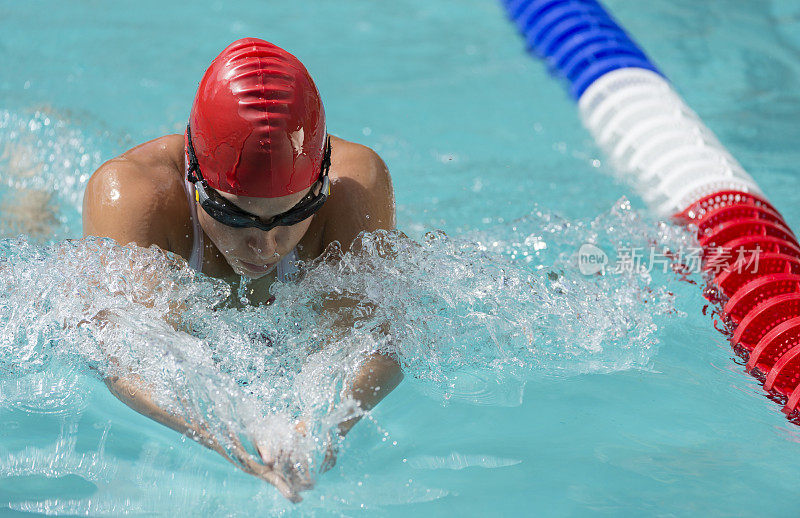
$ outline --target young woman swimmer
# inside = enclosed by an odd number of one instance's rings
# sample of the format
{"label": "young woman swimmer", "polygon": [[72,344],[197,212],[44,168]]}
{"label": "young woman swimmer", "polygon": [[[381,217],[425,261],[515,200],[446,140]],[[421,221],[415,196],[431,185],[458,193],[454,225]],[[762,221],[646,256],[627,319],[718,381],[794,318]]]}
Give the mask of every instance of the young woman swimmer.
{"label": "young woman swimmer", "polygon": [[[121,245],[156,246],[185,258],[191,266],[207,275],[233,281],[245,276],[251,279],[252,303],[268,302],[268,286],[276,279],[290,280],[296,260],[314,260],[334,241],[347,251],[361,231],[390,230],[396,225],[391,178],[381,158],[369,148],[328,135],[321,97],[307,70],[298,59],[281,48],[260,39],[246,37],[231,44],[211,63],[200,82],[184,135],[169,135],[144,143],[103,164],[90,179],[84,197],[83,223],[84,235],[111,237]],[[242,447],[227,451],[203,430],[155,404],[142,380],[133,375],[106,379],[111,392],[135,410],[197,440],[220,453],[246,471],[274,484],[289,500],[300,501],[299,491],[310,488],[310,480],[291,473],[272,453],[258,449],[262,459],[257,460]],[[398,364],[386,355],[374,354],[366,359],[348,391],[364,411],[373,407],[402,380]],[[357,418],[341,423],[339,430],[343,435],[356,423]]]}

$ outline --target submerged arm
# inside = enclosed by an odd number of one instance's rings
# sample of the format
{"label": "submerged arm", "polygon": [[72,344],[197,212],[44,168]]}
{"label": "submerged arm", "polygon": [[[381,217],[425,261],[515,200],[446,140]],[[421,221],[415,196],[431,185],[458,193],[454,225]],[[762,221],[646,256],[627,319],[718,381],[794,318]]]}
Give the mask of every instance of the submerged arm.
{"label": "submerged arm", "polygon": [[[151,193],[158,191],[158,185],[148,185],[149,176],[129,161],[109,161],[96,171],[88,183],[84,196],[83,224],[84,236],[92,235],[112,238],[120,245],[134,244],[145,247],[155,245],[164,250],[169,250],[169,240],[163,230],[164,210],[159,204],[158,198]],[[108,376],[103,380],[113,395],[135,411],[197,441],[220,454],[245,472],[259,477],[277,487],[285,497],[295,502],[301,499],[284,478],[269,467],[256,462],[233,433],[229,432],[224,445],[210,431],[204,422],[192,422],[157,404],[147,381],[132,372],[128,372],[118,376]],[[116,325],[104,315],[96,315],[101,325]],[[174,313],[181,308],[172,308],[166,320],[175,327]],[[112,355],[108,354],[109,361],[118,365]]]}
{"label": "submerged arm", "polygon": [[[301,500],[297,492],[283,474],[256,461],[243,445],[238,435],[229,429],[218,439],[201,418],[197,421],[188,419],[158,404],[153,396],[151,385],[138,375],[128,371],[124,376],[109,375],[104,378],[105,383],[113,395],[135,411],[196,441],[221,455],[227,460],[247,473],[258,477],[272,484],[288,499],[294,502]],[[119,368],[118,362],[112,355],[108,354],[108,360]],[[165,319],[174,325],[174,320],[168,314]],[[181,402],[179,396],[174,399],[179,408]],[[111,322],[105,321],[103,325],[116,325]],[[219,439],[226,440],[224,445]],[[97,318],[105,320],[103,315]]]}
{"label": "submerged arm", "polygon": [[[326,226],[323,240],[326,246],[335,241],[341,243],[343,250],[356,254],[360,253],[362,243],[359,235],[363,232],[373,232],[379,230],[394,230],[396,225],[394,196],[391,177],[383,160],[373,151],[363,146],[353,145],[342,152],[342,160],[349,160],[358,166],[352,168],[348,177],[339,179],[333,187],[331,201],[338,205],[334,211],[339,217],[331,219]],[[365,412],[373,408],[401,382],[403,375],[398,363],[388,355],[376,352],[367,357],[347,389],[348,393]],[[345,299],[333,303],[325,310],[333,310],[341,316],[345,313],[354,313],[342,310],[351,305]],[[343,436],[362,418],[358,416],[340,423],[339,430]],[[353,319],[344,318],[337,325],[344,328],[353,327]],[[385,256],[392,247],[379,247],[379,253]]]}
{"label": "submerged arm", "polygon": [[227,458],[227,454],[218,442],[199,425],[189,423],[186,419],[163,408],[155,403],[150,389],[145,381],[135,374],[130,373],[123,378],[116,376],[107,376],[104,381],[111,393],[121,401],[137,412],[150,418],[180,433],[189,436],[204,445],[218,452]]}
{"label": "submerged arm", "polygon": [[241,443],[240,439],[232,433],[228,433],[229,450],[224,447],[203,423],[191,423],[181,416],[173,413],[156,404],[146,382],[136,375],[129,374],[124,378],[109,375],[104,380],[111,393],[121,401],[134,410],[196,441],[221,455],[227,460],[247,473],[254,475],[272,484],[288,499],[294,502],[300,501],[300,497],[282,474],[257,462]]}
{"label": "submerged arm", "polygon": [[[403,378],[403,373],[398,363],[390,357],[381,353],[373,353],[362,364],[348,391],[350,396],[358,402],[360,408],[365,412],[370,410],[399,385]],[[339,424],[339,433],[344,436],[364,415],[358,415]]]}

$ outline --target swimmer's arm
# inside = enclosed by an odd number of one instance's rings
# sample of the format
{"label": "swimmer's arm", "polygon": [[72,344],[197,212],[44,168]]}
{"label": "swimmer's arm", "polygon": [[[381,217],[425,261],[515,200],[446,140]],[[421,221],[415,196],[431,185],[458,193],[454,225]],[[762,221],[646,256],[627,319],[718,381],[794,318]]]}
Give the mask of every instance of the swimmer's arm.
{"label": "swimmer's arm", "polygon": [[[83,207],[83,234],[111,238],[121,245],[134,244],[145,247],[155,244],[163,249],[167,249],[166,237],[158,233],[158,226],[153,220],[158,211],[154,203],[155,198],[141,179],[145,178],[132,162],[117,159],[104,163],[91,177],[84,192]],[[108,377],[104,380],[110,391],[121,401],[134,410],[181,433],[197,438],[202,438],[201,431],[181,418],[168,412],[156,405],[143,379],[129,373],[124,379],[117,376]],[[115,325],[104,315],[100,314],[94,317],[105,325]],[[116,363],[113,357],[108,357],[112,363]],[[213,449],[213,445],[205,444]]]}
{"label": "swimmer's arm", "polygon": [[154,402],[151,391],[147,388],[147,384],[138,376],[129,373],[123,378],[116,376],[107,376],[104,381],[111,393],[121,401],[135,411],[193,439],[227,457],[227,453],[217,441],[199,425],[189,423],[187,420],[166,410]]}
{"label": "swimmer's arm", "polygon": [[[395,388],[399,385],[403,378],[403,374],[399,365],[393,358],[381,353],[372,353],[361,366],[355,378],[349,388],[349,394],[358,404],[362,411],[367,412],[374,407]],[[340,435],[346,435],[363,416],[360,415],[347,420],[339,424],[339,431]]]}
{"label": "swimmer's arm", "polygon": [[[168,245],[165,236],[159,232],[159,226],[154,220],[159,212],[152,191],[145,182],[146,176],[130,161],[116,159],[105,163],[91,176],[84,193],[83,206],[83,234],[111,238],[121,245],[134,244],[145,247],[155,244],[166,251]],[[136,411],[181,433],[198,438],[202,437],[201,431],[181,418],[166,411],[155,404],[143,379],[130,373],[124,379],[117,376],[108,377],[104,380],[110,391],[121,401]],[[108,320],[109,315],[98,314],[95,318],[105,325],[115,325]],[[112,363],[116,363],[113,357],[108,357]],[[215,450],[213,445],[205,444]]]}
{"label": "swimmer's arm", "polygon": [[159,187],[153,184],[152,179],[136,164],[128,160],[114,159],[105,163],[90,177],[84,193],[82,215],[83,235],[113,238],[119,245],[135,244],[142,247],[155,245],[164,250],[170,250],[170,245],[164,221],[170,219],[164,205],[166,201],[155,195]]}
{"label": "swimmer's arm", "polygon": [[383,160],[372,150],[364,146],[352,144],[340,154],[334,155],[333,169],[342,161],[346,171],[331,182],[331,192],[324,209],[329,215],[326,219],[322,239],[323,249],[334,242],[338,242],[344,252],[352,250],[357,252],[360,247],[359,233],[380,230],[394,230],[396,226],[395,203],[391,177]]}
{"label": "swimmer's arm", "polygon": [[176,431],[193,439],[221,455],[227,460],[247,473],[258,477],[272,484],[288,499],[293,502],[297,502],[301,500],[296,489],[291,486],[283,474],[274,471],[271,467],[258,463],[240,442],[239,438],[231,434],[228,438],[230,445],[230,452],[201,424],[191,423],[185,419],[166,410],[155,403],[149,390],[144,387],[148,386],[139,376],[129,375],[125,378],[120,378],[116,376],[109,376],[104,380],[111,393],[128,406],[137,412]]}
{"label": "swimmer's arm", "polygon": [[[170,250],[169,239],[164,229],[165,214],[170,213],[161,205],[166,202],[153,195],[160,186],[148,184],[149,175],[143,174],[136,164],[129,161],[116,159],[105,163],[92,176],[87,184],[83,202],[83,234],[111,238],[121,245],[133,244],[144,247],[155,245],[164,250]],[[197,441],[220,454],[229,461],[246,472],[264,479],[278,488],[284,496],[293,501],[299,501],[299,497],[282,476],[255,461],[242,445],[237,437],[229,437],[230,452],[207,430],[204,423],[192,423],[160,406],[154,400],[145,380],[128,372],[124,377],[108,376],[104,380],[111,393],[130,408],[149,418]],[[177,308],[172,308],[167,319],[174,327],[178,319],[174,317]],[[110,361],[115,362],[114,358],[109,356]],[[96,318],[104,319],[102,314]]]}
{"label": "swimmer's arm", "polygon": [[[394,230],[396,225],[395,204],[392,181],[386,163],[372,150],[362,145],[350,145],[340,154],[335,155],[337,159],[347,163],[347,175],[332,185],[329,201],[334,205],[332,213],[338,216],[326,223],[323,240],[325,246],[335,241],[340,243],[344,251],[358,252],[360,248],[359,233],[380,230]],[[403,378],[402,370],[395,360],[382,353],[374,353],[366,358],[347,390],[363,411],[369,411],[396,387]],[[341,315],[344,307],[352,305],[341,299],[327,306],[325,311],[333,311]],[[361,418],[355,417],[340,423],[339,432],[344,436]],[[338,326],[351,328],[354,322],[340,321]],[[338,164],[334,162],[331,166],[335,168]]]}
{"label": "swimmer's arm", "polygon": [[[211,432],[203,421],[193,422],[172,412],[156,403],[148,383],[135,373],[127,372],[124,376],[110,375],[105,377],[104,381],[110,392],[122,402],[135,411],[192,439],[223,456],[227,460],[245,472],[258,477],[272,484],[288,499],[293,502],[298,502],[302,499],[283,474],[256,461],[243,445],[239,437],[230,431],[222,439],[226,440],[227,447]],[[112,355],[108,354],[108,360],[119,368],[119,363]],[[105,320],[109,315],[98,315],[96,318]],[[107,321],[106,325],[115,325]],[[172,319],[168,314],[166,320]],[[175,403],[181,403],[178,398]]]}
{"label": "swimmer's arm", "polygon": [[[202,424],[191,423],[184,418],[169,411],[155,402],[149,384],[139,376],[131,372],[125,372],[123,376],[111,375],[104,376],[103,381],[114,396],[133,410],[191,438],[230,459],[224,449],[205,428]],[[100,312],[92,318],[99,326],[115,325],[113,314],[105,310]],[[177,320],[176,313],[182,306],[172,305],[164,319],[175,328]],[[105,355],[109,362],[118,371],[122,371],[119,361],[111,351],[104,351]],[[146,306],[148,302],[140,302]]]}

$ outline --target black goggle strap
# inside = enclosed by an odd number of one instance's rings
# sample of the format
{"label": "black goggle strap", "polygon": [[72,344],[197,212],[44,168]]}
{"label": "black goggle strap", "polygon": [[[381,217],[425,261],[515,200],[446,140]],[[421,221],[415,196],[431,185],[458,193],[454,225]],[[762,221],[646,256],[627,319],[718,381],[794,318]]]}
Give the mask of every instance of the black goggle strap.
{"label": "black goggle strap", "polygon": [[187,137],[187,152],[189,160],[187,171],[187,178],[193,184],[204,179],[200,175],[199,161],[198,161],[193,147],[190,126],[188,123],[187,125],[186,133]]}
{"label": "black goggle strap", "polygon": [[328,174],[331,164],[331,157],[332,149],[331,145],[330,136],[326,134],[326,141],[325,150],[322,161],[321,166],[321,173],[320,177],[323,181],[323,189],[320,193],[324,192],[325,196],[330,196],[330,186],[328,180]]}

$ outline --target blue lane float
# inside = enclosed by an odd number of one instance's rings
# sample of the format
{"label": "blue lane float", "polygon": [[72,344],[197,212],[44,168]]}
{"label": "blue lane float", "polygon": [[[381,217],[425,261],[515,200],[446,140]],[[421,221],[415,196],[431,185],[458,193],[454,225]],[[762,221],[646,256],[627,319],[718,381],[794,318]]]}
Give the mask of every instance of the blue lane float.
{"label": "blue lane float", "polygon": [[622,68],[637,67],[661,74],[640,48],[597,2],[590,0],[506,0],[505,4],[510,16],[525,38],[529,52],[545,60],[554,74],[568,80],[570,93],[577,100],[595,80],[608,72]]}
{"label": "blue lane float", "polygon": [[[784,410],[800,425],[800,265],[800,244],[782,217],[765,198],[756,183],[688,106],[642,50],[597,1],[591,0],[502,0],[525,40],[528,52],[543,59],[554,75],[566,81],[584,122],[617,171],[628,177],[654,212],[697,229],[698,242],[703,249],[705,273],[720,295],[720,313],[725,317],[733,349],[747,360],[747,369],[764,383],[764,389],[784,404]],[[758,271],[748,271],[744,265],[762,265]]]}

